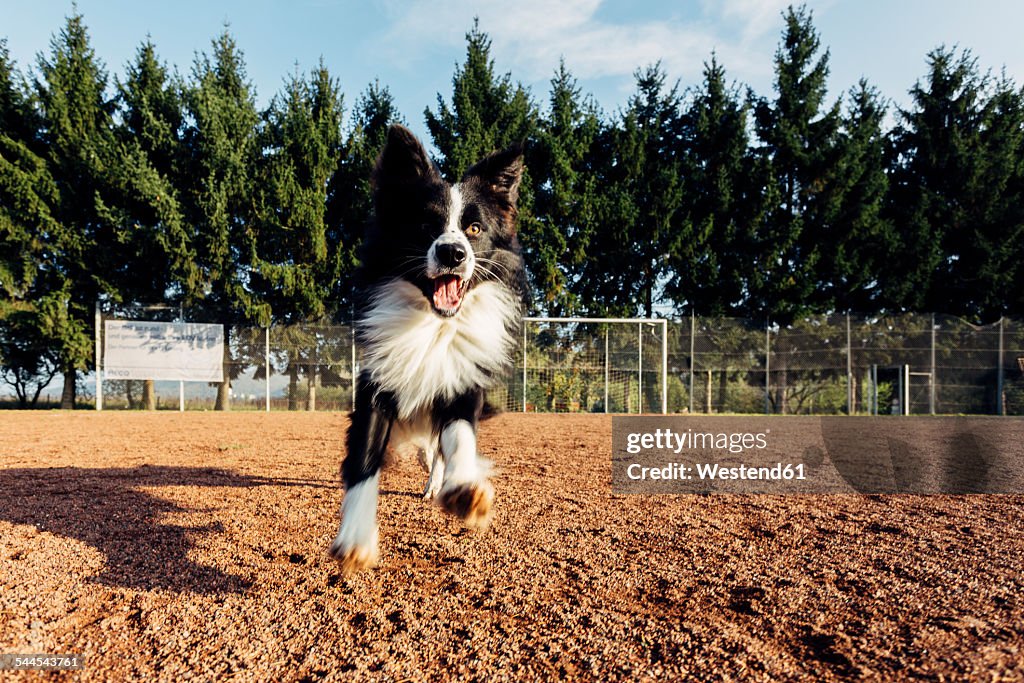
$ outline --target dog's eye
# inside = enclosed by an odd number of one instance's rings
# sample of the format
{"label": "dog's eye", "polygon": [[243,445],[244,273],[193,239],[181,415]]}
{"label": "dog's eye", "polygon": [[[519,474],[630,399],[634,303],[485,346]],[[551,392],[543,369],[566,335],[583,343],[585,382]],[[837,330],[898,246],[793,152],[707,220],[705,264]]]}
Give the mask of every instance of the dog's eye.
{"label": "dog's eye", "polygon": [[481,226],[479,222],[474,222],[465,228],[465,232],[468,236],[473,237],[477,236],[481,231]]}

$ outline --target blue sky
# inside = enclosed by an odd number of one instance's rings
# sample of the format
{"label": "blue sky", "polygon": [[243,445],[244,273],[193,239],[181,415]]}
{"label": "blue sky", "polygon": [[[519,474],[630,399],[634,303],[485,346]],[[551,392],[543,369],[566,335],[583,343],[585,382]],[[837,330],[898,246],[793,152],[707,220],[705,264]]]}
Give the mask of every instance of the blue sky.
{"label": "blue sky", "polygon": [[[266,0],[143,2],[136,0],[78,0],[97,53],[113,76],[121,73],[142,40],[150,34],[162,59],[187,74],[197,52],[205,51],[227,21],[243,53],[261,106],[280,88],[284,77],[297,69],[307,73],[322,58],[340,82],[348,104],[375,78],[390,88],[413,130],[424,136],[423,108],[436,106],[437,93],[449,97],[454,66],[464,58],[464,36],[476,15],[493,42],[492,52],[497,67],[529,87],[536,101],[546,103],[549,79],[562,56],[585,90],[610,112],[624,105],[632,89],[634,69],[661,59],[671,77],[685,87],[699,82],[702,65],[714,49],[733,80],[752,86],[761,95],[771,94],[773,56],[781,35],[784,0],[703,0],[648,2],[621,0],[416,1],[410,0]],[[907,91],[925,72],[925,53],[943,43],[972,49],[983,67],[997,72],[1004,67],[1017,82],[1024,82],[1024,44],[1019,35],[1024,22],[1024,2],[987,0],[813,0],[809,3],[824,45],[831,50],[830,96],[838,97],[864,76],[897,105],[907,105]],[[66,0],[0,0],[0,37],[7,37],[9,52],[23,70],[34,63],[73,6]]]}

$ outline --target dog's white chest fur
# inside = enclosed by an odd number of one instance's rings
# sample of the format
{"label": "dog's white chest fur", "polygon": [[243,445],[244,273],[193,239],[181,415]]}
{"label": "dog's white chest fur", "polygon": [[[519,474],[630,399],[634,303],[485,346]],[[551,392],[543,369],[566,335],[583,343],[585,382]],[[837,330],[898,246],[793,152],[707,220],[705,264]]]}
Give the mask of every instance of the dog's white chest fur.
{"label": "dog's white chest fur", "polygon": [[370,371],[372,380],[384,390],[392,392],[397,400],[400,419],[407,419],[428,406],[437,398],[452,399],[474,387],[489,386],[494,375],[502,372],[509,362],[508,354],[514,342],[509,329],[520,314],[519,300],[509,289],[497,283],[484,282],[469,290],[458,313],[448,318],[436,315],[420,289],[406,280],[397,279],[381,284],[374,293],[368,308],[358,323],[360,335],[365,341],[363,366]]}

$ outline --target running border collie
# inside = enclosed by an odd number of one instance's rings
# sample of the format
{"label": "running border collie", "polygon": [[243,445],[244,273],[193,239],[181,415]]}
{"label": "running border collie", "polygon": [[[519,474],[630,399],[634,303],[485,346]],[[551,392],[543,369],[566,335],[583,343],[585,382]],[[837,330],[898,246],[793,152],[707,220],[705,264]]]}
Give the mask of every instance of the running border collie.
{"label": "running border collie", "polygon": [[413,443],[430,472],[424,495],[473,528],[486,529],[492,514],[494,491],[488,479],[489,463],[477,454],[477,427],[484,403],[484,391],[508,369],[521,323],[525,278],[516,231],[517,201],[523,166],[520,146],[490,155],[472,167],[453,185],[445,181],[421,144],[408,129],[392,125],[372,177],[375,218],[366,235],[357,282],[356,338],[364,354],[341,472],[344,489],[340,529],[329,550],[347,575],[376,564],[379,556],[377,514],[379,474],[388,444]]}

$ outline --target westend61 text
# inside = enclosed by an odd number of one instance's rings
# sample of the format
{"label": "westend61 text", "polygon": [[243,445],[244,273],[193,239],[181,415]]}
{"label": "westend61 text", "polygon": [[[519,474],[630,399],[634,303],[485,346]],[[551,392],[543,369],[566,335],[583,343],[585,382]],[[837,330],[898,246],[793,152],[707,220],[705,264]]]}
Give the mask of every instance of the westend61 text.
{"label": "westend61 text", "polygon": [[804,464],[788,464],[779,463],[770,467],[752,467],[745,465],[726,467],[711,463],[695,463],[691,466],[681,463],[670,463],[661,467],[645,467],[633,462],[626,470],[628,477],[633,480],[692,480],[696,478],[700,480],[806,480]]}

